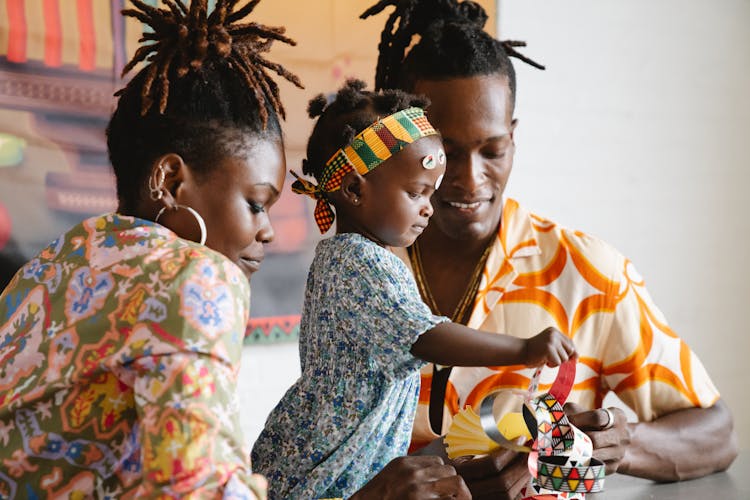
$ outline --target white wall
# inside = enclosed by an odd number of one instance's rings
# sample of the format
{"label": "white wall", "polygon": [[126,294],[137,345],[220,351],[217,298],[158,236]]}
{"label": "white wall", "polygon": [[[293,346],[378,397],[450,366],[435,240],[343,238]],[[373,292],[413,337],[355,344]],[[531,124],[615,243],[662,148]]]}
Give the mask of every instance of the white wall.
{"label": "white wall", "polygon": [[[544,73],[517,62],[518,83],[516,157],[508,192],[541,215],[605,239],[631,258],[645,277],[650,292],[675,329],[699,355],[734,413],[736,422],[749,423],[750,404],[743,390],[747,373],[745,361],[750,355],[750,338],[743,318],[750,305],[750,211],[746,205],[750,174],[750,2],[746,0],[570,0],[563,2],[520,0],[501,0],[499,31],[502,39],[521,39],[530,45],[522,52],[548,66]],[[739,429],[742,447],[750,449],[750,432]]]}
{"label": "white wall", "polygon": [[[750,354],[750,335],[746,335],[743,314],[750,305],[750,223],[745,194],[750,181],[750,0],[570,0],[563,2],[520,0],[500,1],[500,37],[528,41],[525,53],[548,66],[543,73],[518,62],[517,157],[508,192],[541,215],[608,240],[634,261],[646,279],[651,293],[673,326],[700,356],[739,422],[749,422],[750,404],[742,391],[744,361]],[[241,384],[243,426],[249,443],[255,440],[269,411],[299,373],[296,344],[246,348]],[[743,448],[750,448],[750,432],[739,430]]]}
{"label": "white wall", "polygon": [[297,342],[271,345],[249,346],[244,348],[238,391],[240,396],[241,423],[245,439],[248,444],[254,443],[263,428],[267,416],[285,392],[294,382],[300,374]]}

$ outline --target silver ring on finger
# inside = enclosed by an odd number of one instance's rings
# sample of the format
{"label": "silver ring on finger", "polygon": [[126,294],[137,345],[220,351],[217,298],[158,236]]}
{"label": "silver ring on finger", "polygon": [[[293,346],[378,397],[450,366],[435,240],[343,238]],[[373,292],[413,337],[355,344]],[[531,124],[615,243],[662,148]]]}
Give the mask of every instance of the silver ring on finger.
{"label": "silver ring on finger", "polygon": [[615,423],[615,417],[613,413],[610,409],[606,408],[601,408],[606,412],[608,419],[607,423],[603,426],[603,430],[605,430],[609,429],[613,427]]}

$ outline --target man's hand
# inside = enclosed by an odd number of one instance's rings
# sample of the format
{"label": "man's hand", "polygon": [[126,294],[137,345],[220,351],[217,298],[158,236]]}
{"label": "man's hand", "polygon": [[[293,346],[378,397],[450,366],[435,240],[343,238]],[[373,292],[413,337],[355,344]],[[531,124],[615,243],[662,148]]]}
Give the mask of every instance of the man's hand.
{"label": "man's hand", "polygon": [[459,499],[468,500],[472,497],[463,479],[456,472],[453,466],[444,464],[441,458],[434,456],[409,456],[397,458],[392,461],[366,485],[351,497],[351,500],[411,500],[434,499]]}
{"label": "man's hand", "polygon": [[[605,409],[585,410],[581,406],[574,403],[568,403],[563,407],[571,423],[587,434],[591,438],[593,445],[593,456],[606,464],[606,474],[611,474],[617,471],[621,464],[631,440],[630,431],[625,413],[621,409],[612,407],[608,408],[609,414]],[[614,420],[610,421],[610,415]]]}
{"label": "man's hand", "polygon": [[490,454],[479,458],[462,457],[454,461],[455,469],[467,483],[473,499],[478,500],[512,500],[516,498],[523,487],[531,480],[528,468],[528,455],[524,453],[519,453],[505,449],[498,449]]}

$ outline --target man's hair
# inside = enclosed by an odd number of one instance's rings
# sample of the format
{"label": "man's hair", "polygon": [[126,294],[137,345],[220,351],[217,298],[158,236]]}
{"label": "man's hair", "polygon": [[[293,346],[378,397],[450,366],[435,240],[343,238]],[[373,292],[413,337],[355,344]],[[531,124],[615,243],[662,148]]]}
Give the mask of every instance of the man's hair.
{"label": "man's hair", "polygon": [[300,80],[280,65],[267,60],[264,55],[275,40],[294,45],[294,41],[284,36],[284,27],[269,27],[253,22],[241,22],[260,1],[252,0],[237,9],[238,0],[217,0],[214,10],[208,13],[207,0],[191,0],[189,7],[181,0],[164,0],[161,8],[152,7],[140,0],[131,0],[134,8],[122,10],[124,16],[134,17],[152,29],[143,33],[140,47],[122,72],[123,76],[141,62],[146,64],[125,87],[116,93],[119,101],[107,128],[108,151],[117,181],[118,196],[123,212],[131,212],[138,201],[153,161],[161,155],[172,152],[179,154],[199,175],[208,173],[218,157],[234,154],[251,140],[264,137],[281,137],[278,115],[285,116],[277,84],[268,73],[269,69],[300,87]]}
{"label": "man's hair", "polygon": [[356,135],[381,118],[411,107],[426,107],[429,102],[425,97],[412,95],[397,89],[391,89],[375,92],[365,90],[366,84],[360,80],[351,79],[338,91],[330,103],[323,93],[309,101],[308,112],[310,118],[318,118],[308,142],[307,151],[307,159],[303,161],[303,173],[314,177],[319,181],[327,162],[337,150],[350,144]]}
{"label": "man's hair", "polygon": [[[488,17],[483,7],[474,1],[442,0],[382,0],[360,15],[363,19],[379,13],[389,6],[396,7],[390,15],[382,32],[375,81],[375,89],[400,88],[412,90],[417,80],[439,80],[497,74],[507,77],[511,93],[511,105],[515,102],[516,81],[514,68],[508,56],[516,57],[540,69],[545,68],[517,52],[514,47],[525,46],[525,42],[497,40],[483,30]],[[409,50],[416,36],[420,40]]]}

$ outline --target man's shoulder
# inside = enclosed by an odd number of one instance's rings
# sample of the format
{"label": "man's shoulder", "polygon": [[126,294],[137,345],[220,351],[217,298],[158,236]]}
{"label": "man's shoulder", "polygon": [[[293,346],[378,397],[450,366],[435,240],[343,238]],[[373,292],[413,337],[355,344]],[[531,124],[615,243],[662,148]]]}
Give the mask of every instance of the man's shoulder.
{"label": "man's shoulder", "polygon": [[622,268],[626,260],[622,253],[613,246],[599,237],[578,229],[571,228],[548,218],[526,210],[519,210],[517,215],[528,217],[534,238],[543,255],[557,251],[562,246],[573,259],[575,263],[588,262],[596,268],[610,275],[617,274]]}

